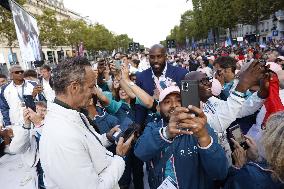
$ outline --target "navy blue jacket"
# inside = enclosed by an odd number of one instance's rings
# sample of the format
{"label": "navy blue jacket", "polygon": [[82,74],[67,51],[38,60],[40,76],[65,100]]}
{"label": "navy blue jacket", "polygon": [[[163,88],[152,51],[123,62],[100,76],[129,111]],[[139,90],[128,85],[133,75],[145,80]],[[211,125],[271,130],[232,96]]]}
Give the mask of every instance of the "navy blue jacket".
{"label": "navy blue jacket", "polygon": [[114,116],[106,112],[103,108],[99,107],[96,107],[98,114],[93,121],[97,126],[100,132],[100,134],[108,133],[112,128],[118,125],[119,125],[119,120]]}
{"label": "navy blue jacket", "polygon": [[[198,142],[196,137],[188,135],[180,136],[174,139],[173,143],[169,143],[161,137],[160,130],[162,126],[162,120],[158,123],[149,123],[145,129],[143,134],[137,141],[134,152],[137,157],[143,161],[148,162],[151,166],[149,169],[149,184],[152,189],[157,188],[165,178],[164,170],[166,165],[159,166],[160,162],[163,162],[162,157],[168,157],[172,155],[174,159],[174,168],[178,184],[178,188],[183,189],[209,189],[214,188],[213,183],[214,180],[222,180],[226,178],[228,170],[228,165],[224,150],[222,148],[218,143],[218,139],[211,128],[207,127],[210,135],[213,139],[212,145],[207,149],[202,149],[198,147]],[[172,144],[172,150],[165,151],[166,147],[169,149]]]}
{"label": "navy blue jacket", "polygon": [[[154,81],[152,76],[152,72],[151,68],[148,69],[140,73],[137,73],[136,80],[136,85],[138,86],[150,95],[153,96],[155,87]],[[189,72],[185,69],[179,67],[175,67],[169,64],[167,64],[167,66],[166,77],[170,78],[179,85],[180,85],[181,80],[183,80],[185,75]],[[145,124],[146,117],[148,112],[146,108],[141,105],[137,104],[135,106],[136,111],[135,112],[135,121],[141,125]]]}
{"label": "navy blue jacket", "polygon": [[280,184],[280,182],[276,182],[272,179],[271,174],[271,172],[266,170],[266,166],[267,167],[265,163],[260,163],[258,164],[250,162],[246,164],[242,167],[242,168],[238,170],[234,168],[230,168],[228,179],[225,185],[224,189],[279,189],[284,188],[284,184]]}

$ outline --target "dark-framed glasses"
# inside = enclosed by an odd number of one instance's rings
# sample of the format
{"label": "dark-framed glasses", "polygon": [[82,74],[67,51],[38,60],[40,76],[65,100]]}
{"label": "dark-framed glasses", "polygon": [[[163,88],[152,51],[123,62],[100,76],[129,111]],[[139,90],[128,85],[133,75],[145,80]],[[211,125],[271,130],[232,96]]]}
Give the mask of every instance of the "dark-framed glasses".
{"label": "dark-framed glasses", "polygon": [[18,74],[23,74],[25,72],[22,70],[18,71],[15,71],[11,73]]}

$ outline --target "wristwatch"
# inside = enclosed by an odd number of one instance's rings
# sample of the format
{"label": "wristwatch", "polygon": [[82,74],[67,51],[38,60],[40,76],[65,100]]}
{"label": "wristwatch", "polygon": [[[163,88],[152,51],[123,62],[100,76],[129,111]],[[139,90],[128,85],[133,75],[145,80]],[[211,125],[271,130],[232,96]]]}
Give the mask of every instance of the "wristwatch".
{"label": "wristwatch", "polygon": [[135,83],[131,81],[131,82],[128,83],[128,86],[131,87],[135,85]]}

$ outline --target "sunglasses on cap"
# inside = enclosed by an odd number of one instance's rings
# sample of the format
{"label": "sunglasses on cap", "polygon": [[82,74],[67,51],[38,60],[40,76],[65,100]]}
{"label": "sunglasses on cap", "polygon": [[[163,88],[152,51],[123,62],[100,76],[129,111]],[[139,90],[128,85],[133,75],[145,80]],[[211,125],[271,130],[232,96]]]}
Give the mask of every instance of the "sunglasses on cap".
{"label": "sunglasses on cap", "polygon": [[22,70],[20,71],[15,71],[11,73],[18,74],[23,74],[25,72]]}

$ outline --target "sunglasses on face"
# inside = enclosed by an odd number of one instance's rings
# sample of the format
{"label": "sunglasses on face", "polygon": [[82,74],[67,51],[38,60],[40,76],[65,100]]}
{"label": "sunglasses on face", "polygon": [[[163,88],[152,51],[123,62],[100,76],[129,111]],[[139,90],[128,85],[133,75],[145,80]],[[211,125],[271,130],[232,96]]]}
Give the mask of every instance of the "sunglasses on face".
{"label": "sunglasses on face", "polygon": [[25,72],[22,70],[20,71],[15,71],[11,73],[18,74],[23,74]]}

